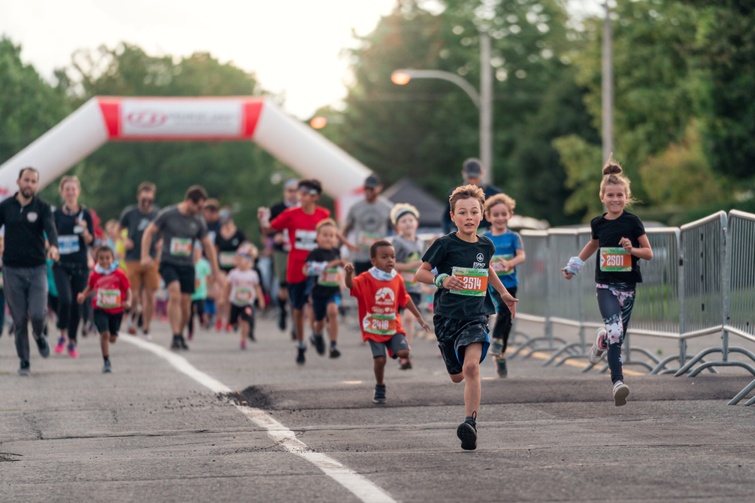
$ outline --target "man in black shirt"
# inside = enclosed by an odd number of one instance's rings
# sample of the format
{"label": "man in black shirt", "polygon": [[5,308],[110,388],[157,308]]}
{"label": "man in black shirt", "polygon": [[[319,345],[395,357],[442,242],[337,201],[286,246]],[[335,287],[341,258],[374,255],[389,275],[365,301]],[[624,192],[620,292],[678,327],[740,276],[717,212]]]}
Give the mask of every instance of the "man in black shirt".
{"label": "man in black shirt", "polygon": [[[36,196],[39,180],[39,173],[35,168],[27,167],[20,170],[17,182],[19,189],[11,198],[6,199],[0,203],[0,226],[5,226],[5,248],[3,254],[3,263],[4,289],[11,316],[14,320],[16,349],[20,360],[19,375],[26,376],[30,371],[30,350],[28,332],[28,322],[31,318],[33,334],[42,358],[46,358],[50,351],[47,339],[43,334],[47,309],[47,282],[46,257],[58,261],[57,236],[50,206]],[[49,248],[45,254],[45,233],[49,244]]]}

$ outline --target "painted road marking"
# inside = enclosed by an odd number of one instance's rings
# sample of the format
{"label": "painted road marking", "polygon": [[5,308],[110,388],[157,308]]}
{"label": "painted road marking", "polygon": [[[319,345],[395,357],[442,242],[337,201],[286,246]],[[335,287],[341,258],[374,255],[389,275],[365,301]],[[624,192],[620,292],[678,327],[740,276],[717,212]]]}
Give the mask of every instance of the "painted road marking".
{"label": "painted road marking", "polygon": [[[325,454],[314,452],[304,443],[297,439],[295,433],[276,420],[264,411],[254,407],[235,405],[237,409],[241,412],[255,425],[266,430],[270,438],[290,452],[308,461],[355,495],[361,501],[367,503],[396,503],[394,499],[382,489],[351,469]],[[186,359],[157,344],[151,343],[130,335],[121,334],[119,338],[148,351],[167,361],[175,368],[192,379],[216,393],[231,393],[232,391],[228,386],[192,366]]]}

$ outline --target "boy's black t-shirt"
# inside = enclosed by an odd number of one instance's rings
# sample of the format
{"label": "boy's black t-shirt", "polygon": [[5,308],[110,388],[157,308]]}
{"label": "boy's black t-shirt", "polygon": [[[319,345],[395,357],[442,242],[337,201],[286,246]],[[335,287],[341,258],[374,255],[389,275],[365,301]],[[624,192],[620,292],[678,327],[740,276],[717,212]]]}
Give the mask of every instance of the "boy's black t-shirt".
{"label": "boy's black t-shirt", "polygon": [[[311,293],[313,297],[321,298],[330,296],[336,293],[340,292],[340,271],[337,275],[335,271],[331,271],[324,276],[322,274],[314,277],[314,285]],[[336,248],[330,249],[323,249],[318,247],[311,251],[307,257],[306,262],[321,263],[327,263],[341,258],[340,250]],[[339,282],[336,282],[336,275]]]}
{"label": "boy's black t-shirt", "polygon": [[[457,237],[455,233],[450,233],[436,240],[421,259],[436,269],[438,274],[447,274],[452,275],[454,267],[477,270],[480,279],[484,278],[484,284],[477,284],[475,288],[480,296],[463,295],[444,288],[437,289],[434,298],[434,307],[435,313],[449,318],[460,319],[471,319],[481,315],[491,315],[496,312],[490,296],[487,292],[487,274],[489,270],[490,261],[495,252],[495,246],[489,238],[480,235],[476,243],[468,243]],[[475,272],[471,270],[470,279],[475,282]],[[456,270],[462,274],[465,272]]]}
{"label": "boy's black t-shirt", "polygon": [[[630,239],[633,247],[640,247],[638,238],[646,233],[641,220],[634,214],[624,211],[620,217],[614,220],[607,220],[604,214],[591,220],[591,230],[592,238],[598,240],[600,248],[597,253],[595,272],[595,283],[611,284],[620,283],[632,284],[643,282],[638,258],[631,255],[631,269],[623,272],[609,270],[613,264],[609,263],[612,254],[610,248],[620,248],[619,241],[624,237]],[[600,269],[602,263],[604,271]]]}

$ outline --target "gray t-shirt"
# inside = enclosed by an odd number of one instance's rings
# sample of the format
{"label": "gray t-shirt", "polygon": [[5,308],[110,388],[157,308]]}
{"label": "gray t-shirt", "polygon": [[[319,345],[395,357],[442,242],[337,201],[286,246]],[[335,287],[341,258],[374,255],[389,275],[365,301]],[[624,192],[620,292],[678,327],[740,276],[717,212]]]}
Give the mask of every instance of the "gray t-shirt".
{"label": "gray t-shirt", "polygon": [[[144,231],[149,224],[155,219],[160,209],[154,205],[148,213],[142,213],[136,205],[132,205],[125,208],[121,214],[119,221],[121,227],[127,229],[127,235],[134,243],[134,248],[126,251],[125,257],[127,261],[137,261],[141,260],[141,242]],[[154,259],[156,252],[153,241],[150,254]]]}
{"label": "gray t-shirt", "polygon": [[204,238],[208,232],[207,225],[203,217],[199,215],[189,216],[181,214],[177,205],[172,205],[159,212],[154,222],[158,232],[162,237],[163,241],[160,261],[168,264],[193,267],[193,249],[195,241]]}
{"label": "gray t-shirt", "polygon": [[360,247],[359,251],[354,252],[353,261],[365,262],[370,260],[369,250],[372,243],[385,238],[388,234],[392,204],[384,198],[379,198],[373,203],[368,203],[365,199],[354,204],[349,210],[347,217],[347,224],[353,229],[354,235],[354,243]]}
{"label": "gray t-shirt", "polygon": [[[392,241],[395,251],[397,263],[408,263],[420,260],[424,252],[424,242],[419,239],[412,241],[406,239],[400,236],[394,236]],[[413,270],[403,271],[398,272],[403,278],[407,292],[412,293],[421,293],[421,285],[413,279],[417,269]]]}

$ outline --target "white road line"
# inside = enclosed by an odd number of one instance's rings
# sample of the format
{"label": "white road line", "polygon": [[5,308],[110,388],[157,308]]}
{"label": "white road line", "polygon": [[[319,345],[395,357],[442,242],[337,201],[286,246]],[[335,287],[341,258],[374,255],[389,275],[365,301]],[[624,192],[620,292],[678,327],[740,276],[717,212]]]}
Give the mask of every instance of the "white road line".
{"label": "white road line", "polygon": [[[260,409],[236,404],[236,408],[240,411],[255,425],[266,430],[270,438],[290,452],[308,461],[344,487],[365,503],[396,503],[394,499],[381,488],[371,482],[364,477],[325,454],[314,452],[304,443],[297,439],[295,433],[276,420],[264,411]],[[137,337],[121,333],[119,338],[146,350],[164,359],[181,372],[216,393],[229,393],[233,391],[224,384],[194,367],[184,358],[159,345],[145,341]]]}

